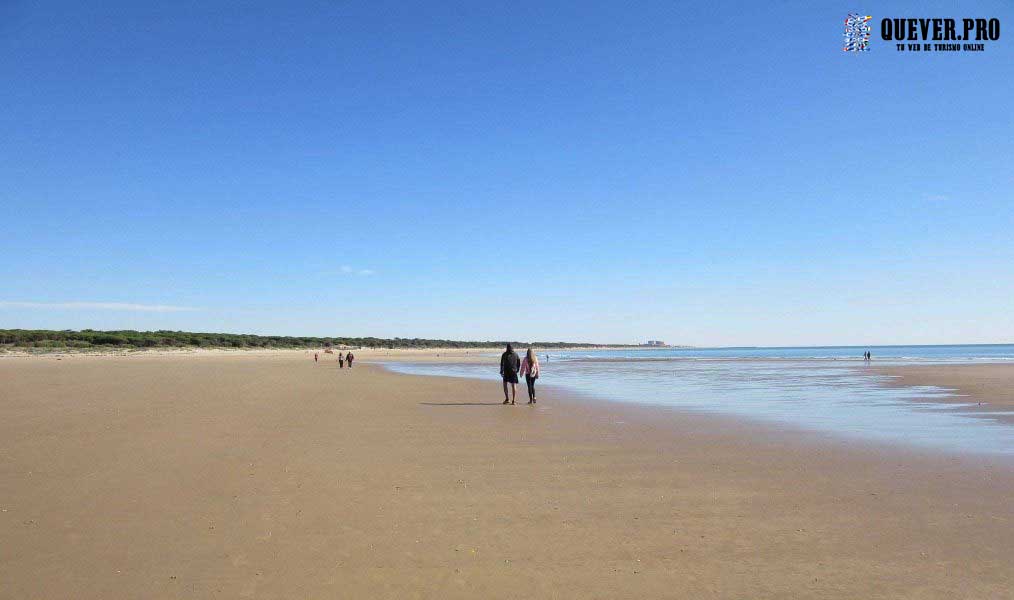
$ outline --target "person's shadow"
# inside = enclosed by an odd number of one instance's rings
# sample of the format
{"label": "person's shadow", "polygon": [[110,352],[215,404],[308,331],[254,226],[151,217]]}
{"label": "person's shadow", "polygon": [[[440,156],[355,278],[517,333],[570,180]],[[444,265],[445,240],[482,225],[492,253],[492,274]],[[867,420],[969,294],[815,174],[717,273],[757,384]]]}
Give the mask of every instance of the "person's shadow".
{"label": "person's shadow", "polygon": [[446,403],[424,402],[420,402],[420,405],[433,406],[503,406],[502,402],[452,402]]}

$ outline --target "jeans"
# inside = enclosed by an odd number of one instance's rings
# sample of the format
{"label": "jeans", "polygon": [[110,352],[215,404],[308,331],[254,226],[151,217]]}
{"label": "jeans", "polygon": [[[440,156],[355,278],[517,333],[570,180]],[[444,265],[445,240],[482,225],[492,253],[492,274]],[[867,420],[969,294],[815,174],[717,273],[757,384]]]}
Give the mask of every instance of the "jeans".
{"label": "jeans", "polygon": [[535,398],[535,383],[536,379],[531,376],[526,374],[525,376],[526,382],[528,389],[528,393],[530,398]]}

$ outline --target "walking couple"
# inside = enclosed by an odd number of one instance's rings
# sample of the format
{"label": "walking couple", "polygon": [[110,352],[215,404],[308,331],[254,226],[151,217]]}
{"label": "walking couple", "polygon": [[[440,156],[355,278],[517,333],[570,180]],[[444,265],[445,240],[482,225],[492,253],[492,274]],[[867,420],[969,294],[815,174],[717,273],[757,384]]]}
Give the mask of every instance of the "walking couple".
{"label": "walking couple", "polygon": [[511,344],[506,344],[506,351],[502,354],[500,364],[500,373],[503,379],[503,387],[505,399],[503,404],[515,404],[516,390],[520,375],[524,375],[526,380],[529,398],[528,404],[535,404],[537,401],[535,393],[535,382],[538,378],[540,371],[538,359],[531,348],[527,350],[525,358],[521,361],[514,351]]}

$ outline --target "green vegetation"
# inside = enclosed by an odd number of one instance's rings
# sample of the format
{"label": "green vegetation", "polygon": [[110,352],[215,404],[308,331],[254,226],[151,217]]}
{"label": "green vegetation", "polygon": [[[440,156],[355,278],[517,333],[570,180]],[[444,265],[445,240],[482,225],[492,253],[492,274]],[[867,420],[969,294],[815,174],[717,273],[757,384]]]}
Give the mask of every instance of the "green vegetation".
{"label": "green vegetation", "polygon": [[[266,348],[312,348],[330,345],[341,346],[379,348],[472,348],[503,346],[507,341],[488,341],[484,342],[409,338],[395,338],[391,339],[373,338],[264,336],[241,334],[217,333],[201,333],[165,330],[144,332],[130,330],[112,331],[98,331],[87,329],[79,331],[67,330],[60,331],[42,330],[0,329],[0,350],[20,348],[61,349],[108,349],[112,348],[131,349],[162,348],[230,348],[243,349]],[[604,347],[600,344],[553,342],[510,342],[522,348],[528,344],[544,348]]]}

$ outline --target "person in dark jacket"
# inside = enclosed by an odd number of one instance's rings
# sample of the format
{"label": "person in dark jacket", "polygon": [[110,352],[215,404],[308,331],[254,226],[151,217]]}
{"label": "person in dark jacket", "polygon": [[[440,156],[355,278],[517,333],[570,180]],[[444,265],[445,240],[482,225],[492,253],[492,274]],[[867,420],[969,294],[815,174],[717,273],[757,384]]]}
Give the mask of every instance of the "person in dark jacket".
{"label": "person in dark jacket", "polygon": [[[516,392],[518,381],[518,374],[520,367],[520,360],[518,356],[514,351],[511,344],[506,344],[506,351],[502,354],[500,364],[500,373],[503,379],[503,387],[505,399],[503,404],[515,404]],[[510,391],[510,395],[508,397],[508,391]]]}

